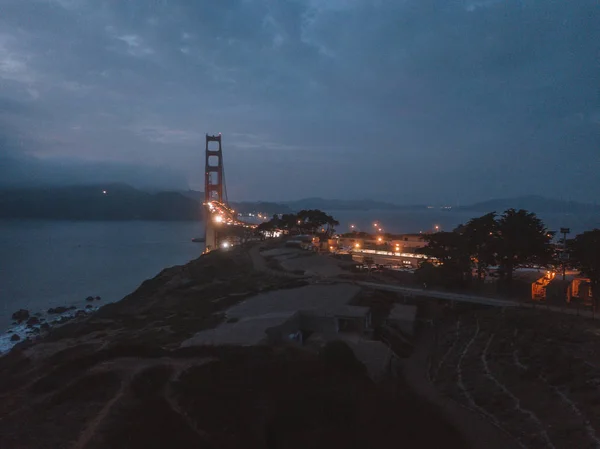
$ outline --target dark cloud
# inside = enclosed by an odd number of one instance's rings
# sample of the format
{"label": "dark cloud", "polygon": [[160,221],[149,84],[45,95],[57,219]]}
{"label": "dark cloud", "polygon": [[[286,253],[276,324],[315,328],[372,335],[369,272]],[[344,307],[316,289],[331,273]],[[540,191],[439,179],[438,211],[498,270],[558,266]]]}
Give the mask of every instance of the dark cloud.
{"label": "dark cloud", "polygon": [[452,1],[438,0],[290,0],[273,2],[265,0],[190,1],[0,0],[0,117],[20,154],[41,158],[162,167],[176,171],[193,187],[202,187],[202,140],[205,132],[223,132],[229,193],[239,199],[282,199],[304,196],[364,197],[377,195],[401,202],[439,201],[466,202],[496,196],[531,193],[595,200],[600,192],[600,151],[600,13],[594,0],[563,2],[543,0]]}

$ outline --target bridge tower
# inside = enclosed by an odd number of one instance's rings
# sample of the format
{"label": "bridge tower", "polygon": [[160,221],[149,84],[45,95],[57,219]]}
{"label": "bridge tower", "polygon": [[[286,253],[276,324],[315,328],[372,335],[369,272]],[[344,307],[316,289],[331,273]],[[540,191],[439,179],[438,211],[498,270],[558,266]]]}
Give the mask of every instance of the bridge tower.
{"label": "bridge tower", "polygon": [[220,243],[219,239],[218,224],[214,222],[210,212],[208,204],[213,201],[221,203],[226,203],[226,199],[224,196],[224,177],[221,134],[216,135],[206,135],[205,166],[205,198],[204,205],[206,209],[205,236],[205,252],[209,252],[214,249],[218,248]]}

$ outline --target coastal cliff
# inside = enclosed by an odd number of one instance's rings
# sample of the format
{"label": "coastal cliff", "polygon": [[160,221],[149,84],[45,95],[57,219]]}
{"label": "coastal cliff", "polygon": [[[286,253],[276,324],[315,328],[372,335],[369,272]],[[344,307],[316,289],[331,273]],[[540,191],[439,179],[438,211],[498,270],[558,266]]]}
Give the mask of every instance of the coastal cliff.
{"label": "coastal cliff", "polygon": [[[369,379],[364,368],[342,344],[317,353],[287,346],[201,346],[181,348],[180,343],[201,330],[212,328],[227,319],[224,310],[260,292],[294,288],[307,282],[255,270],[246,248],[237,248],[227,253],[213,252],[184,265],[166,269],[119,302],[106,305],[90,316],[54,329],[42,341],[21,343],[0,360],[0,447],[5,448],[213,448],[396,447],[400,444],[417,447],[466,447],[461,438],[430,406],[420,400],[398,379],[378,385]],[[437,432],[418,433],[413,430],[434,423]]]}

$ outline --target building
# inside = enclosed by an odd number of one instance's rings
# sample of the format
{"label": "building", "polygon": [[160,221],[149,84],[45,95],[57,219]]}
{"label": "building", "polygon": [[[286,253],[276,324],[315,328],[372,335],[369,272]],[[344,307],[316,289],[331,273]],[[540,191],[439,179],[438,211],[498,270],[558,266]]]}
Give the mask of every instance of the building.
{"label": "building", "polygon": [[349,305],[343,305],[331,309],[299,311],[290,316],[285,322],[266,329],[267,341],[272,344],[290,343],[303,345],[308,337],[314,334],[318,334],[326,341],[336,339],[339,333],[354,333],[361,335],[371,330],[371,314],[369,308]]}
{"label": "building", "polygon": [[354,236],[350,234],[346,234],[337,239],[337,247],[345,248],[380,249],[390,251],[406,253],[413,253],[418,249],[426,246],[427,244],[422,234],[383,235],[373,235],[365,237],[358,234]]}

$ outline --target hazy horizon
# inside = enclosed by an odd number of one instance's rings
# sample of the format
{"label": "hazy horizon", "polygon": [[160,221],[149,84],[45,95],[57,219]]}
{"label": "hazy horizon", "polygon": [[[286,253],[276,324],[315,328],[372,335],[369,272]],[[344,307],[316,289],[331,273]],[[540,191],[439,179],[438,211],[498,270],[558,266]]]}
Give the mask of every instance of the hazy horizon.
{"label": "hazy horizon", "polygon": [[442,0],[328,0],[290,0],[274,3],[265,0],[126,2],[79,0],[0,0],[0,185],[26,185],[121,182],[145,189],[202,189],[204,168],[204,135],[222,132],[227,188],[231,200],[281,202],[309,197],[346,199],[367,198],[400,204],[461,204],[533,194],[594,204],[600,193],[600,26],[600,12],[595,1],[549,2],[542,0],[461,0],[449,3]]}

